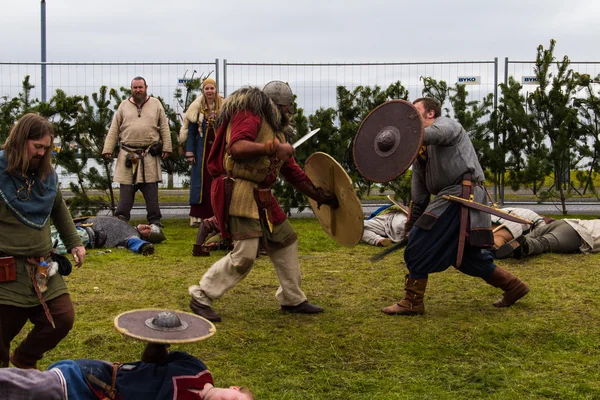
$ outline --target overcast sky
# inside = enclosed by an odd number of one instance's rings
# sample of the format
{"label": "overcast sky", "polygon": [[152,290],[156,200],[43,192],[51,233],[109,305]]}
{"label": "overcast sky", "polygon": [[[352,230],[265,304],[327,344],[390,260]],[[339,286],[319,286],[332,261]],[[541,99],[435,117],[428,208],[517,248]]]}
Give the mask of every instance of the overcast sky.
{"label": "overcast sky", "polygon": [[[598,39],[600,35],[600,0],[498,0],[441,0],[419,1],[395,0],[232,0],[209,1],[189,0],[47,0],[47,61],[210,61],[216,58],[242,62],[386,62],[461,60],[489,60],[495,57],[517,60],[534,60],[539,43],[547,47],[551,38],[557,39],[556,56],[567,55],[574,61],[600,61]],[[40,0],[0,0],[0,61],[40,61]]]}

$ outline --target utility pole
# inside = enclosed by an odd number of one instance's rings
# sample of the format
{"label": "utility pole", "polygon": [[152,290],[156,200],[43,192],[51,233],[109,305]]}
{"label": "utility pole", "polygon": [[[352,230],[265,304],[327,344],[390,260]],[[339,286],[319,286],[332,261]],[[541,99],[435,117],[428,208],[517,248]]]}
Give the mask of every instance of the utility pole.
{"label": "utility pole", "polygon": [[42,92],[41,96],[42,98],[42,102],[46,102],[46,4],[45,0],[41,0],[41,80]]}

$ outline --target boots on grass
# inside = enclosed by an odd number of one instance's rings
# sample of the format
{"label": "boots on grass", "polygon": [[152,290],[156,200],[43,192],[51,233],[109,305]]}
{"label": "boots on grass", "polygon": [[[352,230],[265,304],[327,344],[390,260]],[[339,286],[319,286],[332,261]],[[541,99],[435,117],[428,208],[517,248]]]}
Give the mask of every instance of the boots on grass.
{"label": "boots on grass", "polygon": [[489,278],[486,279],[486,282],[494,287],[502,289],[504,293],[502,298],[493,303],[494,306],[499,307],[509,307],[529,292],[529,287],[517,277],[511,273],[498,266],[496,266]]}
{"label": "boots on grass", "polygon": [[411,279],[408,274],[405,277],[405,297],[398,303],[382,309],[383,312],[389,315],[420,315],[424,314],[424,295],[427,283],[427,278],[417,279]]}
{"label": "boots on grass", "polygon": [[199,301],[192,297],[190,304],[190,308],[195,314],[200,316],[212,322],[219,322],[222,320],[221,316],[214,311],[210,306],[202,304]]}
{"label": "boots on grass", "polygon": [[216,217],[212,217],[204,220],[200,223],[198,230],[197,238],[196,242],[193,247],[193,256],[209,256],[210,252],[205,248],[204,243],[208,236],[212,233],[216,232],[220,232],[220,230]]}

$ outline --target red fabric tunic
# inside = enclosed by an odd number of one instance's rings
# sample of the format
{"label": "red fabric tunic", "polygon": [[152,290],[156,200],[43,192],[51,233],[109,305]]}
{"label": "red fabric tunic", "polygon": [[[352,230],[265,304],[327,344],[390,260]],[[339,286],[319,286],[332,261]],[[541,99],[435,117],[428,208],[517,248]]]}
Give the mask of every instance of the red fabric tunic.
{"label": "red fabric tunic", "polygon": [[[226,172],[223,165],[225,151],[229,151],[225,142],[229,120],[224,120],[220,127],[208,160],[208,170],[214,179],[212,185],[211,196],[214,212],[221,228],[225,226],[224,191],[223,178]],[[231,119],[231,130],[229,146],[240,140],[256,141],[260,128],[261,118],[249,110],[236,112]],[[281,167],[280,171],[285,180],[293,185],[297,183],[310,180],[294,159],[290,158]],[[269,215],[274,226],[280,224],[287,218],[274,196],[270,204]],[[264,188],[271,187],[276,181],[277,177],[276,173],[272,173],[259,185]],[[229,232],[223,232],[222,228],[222,235],[229,236]]]}

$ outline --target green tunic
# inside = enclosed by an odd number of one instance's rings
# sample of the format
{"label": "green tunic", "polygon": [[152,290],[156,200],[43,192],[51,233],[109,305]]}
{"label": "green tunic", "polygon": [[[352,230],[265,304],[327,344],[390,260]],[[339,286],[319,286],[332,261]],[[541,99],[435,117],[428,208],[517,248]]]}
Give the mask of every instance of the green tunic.
{"label": "green tunic", "polygon": [[[27,226],[17,219],[4,203],[0,201],[0,252],[10,255],[15,256],[17,277],[16,281],[0,283],[0,304],[22,307],[32,307],[40,304],[34,289],[29,273],[29,266],[26,261],[26,257],[45,256],[52,250],[50,221],[40,230]],[[51,213],[51,219],[68,249],[82,245],[71,216],[59,190],[58,189]],[[48,289],[44,294],[44,300],[50,300],[68,292],[66,285],[61,275],[57,273],[48,280]]]}

